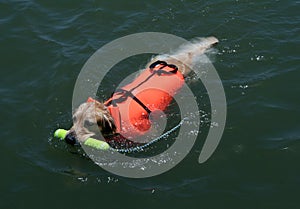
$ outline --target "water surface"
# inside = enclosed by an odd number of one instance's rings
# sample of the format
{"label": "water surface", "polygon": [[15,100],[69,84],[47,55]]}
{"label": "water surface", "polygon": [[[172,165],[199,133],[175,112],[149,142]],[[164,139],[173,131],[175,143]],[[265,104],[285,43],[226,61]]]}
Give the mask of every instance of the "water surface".
{"label": "water surface", "polygon": [[[299,84],[299,1],[255,1],[251,0],[237,1],[218,0],[214,1],[117,1],[67,1],[59,2],[51,1],[30,0],[26,1],[0,1],[0,22],[1,34],[0,38],[1,72],[1,139],[2,163],[0,208],[185,208],[299,208],[300,159],[299,100],[300,91]],[[221,142],[213,156],[204,164],[199,165],[197,161],[204,137],[200,136],[195,146],[187,157],[176,167],[163,175],[147,179],[129,179],[113,175],[100,168],[75,148],[51,141],[52,132],[58,127],[69,127],[71,123],[71,102],[73,89],[77,76],[86,60],[98,49],[105,44],[117,38],[134,33],[147,31],[163,32],[172,34],[188,39],[213,35],[219,38],[218,53],[214,58],[214,65],[220,75],[225,89],[228,105],[228,114],[226,128]],[[120,68],[126,69],[143,66],[148,56],[142,56],[132,61],[124,62]]]}

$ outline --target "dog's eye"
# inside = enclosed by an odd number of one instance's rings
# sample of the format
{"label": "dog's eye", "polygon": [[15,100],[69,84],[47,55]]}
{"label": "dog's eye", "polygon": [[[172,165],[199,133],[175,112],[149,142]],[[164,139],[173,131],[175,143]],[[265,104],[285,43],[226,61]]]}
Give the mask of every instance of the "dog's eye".
{"label": "dog's eye", "polygon": [[77,117],[73,116],[72,121],[73,119],[74,124],[77,120]]}
{"label": "dog's eye", "polygon": [[93,126],[95,124],[87,120],[84,122],[84,126],[89,127],[89,126]]}

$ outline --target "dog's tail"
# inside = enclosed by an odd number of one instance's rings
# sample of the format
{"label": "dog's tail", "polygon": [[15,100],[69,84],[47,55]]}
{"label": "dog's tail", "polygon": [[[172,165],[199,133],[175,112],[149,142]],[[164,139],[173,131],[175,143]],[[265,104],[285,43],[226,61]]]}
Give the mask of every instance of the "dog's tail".
{"label": "dog's tail", "polygon": [[175,64],[180,70],[183,75],[185,75],[189,74],[190,70],[203,61],[203,59],[201,59],[201,55],[202,55],[219,42],[217,38],[216,38],[212,36],[211,37],[203,38],[197,38],[181,46],[175,51],[174,51],[169,54],[157,55],[159,56],[154,57],[148,65],[148,68],[151,63],[152,63],[158,60],[162,60],[167,62],[171,64]]}
{"label": "dog's tail", "polygon": [[212,36],[211,37],[203,38],[199,38],[195,39],[188,43],[183,45],[176,51],[170,55],[172,57],[192,67],[196,59],[200,57],[199,56],[203,54],[209,49],[213,46],[217,44],[219,42],[218,39]]}
{"label": "dog's tail", "polygon": [[216,38],[212,36],[211,37],[203,38],[197,38],[181,46],[175,51],[174,51],[169,54],[160,55],[156,57],[152,60],[152,62],[156,60],[163,60],[171,63],[176,65],[181,68],[181,72],[185,75],[189,73],[191,68],[192,68],[200,62],[201,62],[201,55],[202,55],[219,42],[217,38]]}

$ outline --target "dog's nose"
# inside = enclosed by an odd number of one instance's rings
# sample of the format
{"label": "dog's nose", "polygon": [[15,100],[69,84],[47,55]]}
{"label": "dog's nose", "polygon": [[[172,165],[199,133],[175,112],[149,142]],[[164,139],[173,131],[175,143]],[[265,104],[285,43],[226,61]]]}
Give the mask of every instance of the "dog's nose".
{"label": "dog's nose", "polygon": [[77,143],[76,136],[75,132],[70,132],[65,136],[65,140],[68,144],[72,144],[73,145]]}

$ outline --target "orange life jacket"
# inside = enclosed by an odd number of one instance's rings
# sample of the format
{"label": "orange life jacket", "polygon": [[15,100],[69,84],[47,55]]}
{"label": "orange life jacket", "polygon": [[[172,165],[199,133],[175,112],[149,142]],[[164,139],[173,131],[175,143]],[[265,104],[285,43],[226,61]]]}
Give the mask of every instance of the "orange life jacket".
{"label": "orange life jacket", "polygon": [[111,98],[104,103],[108,108],[113,118],[117,128],[117,132],[128,139],[138,136],[144,135],[151,127],[151,122],[149,118],[150,113],[156,110],[165,110],[178,90],[184,85],[184,78],[175,65],[169,65],[163,61],[158,61],[150,65],[150,67],[142,72],[133,82],[115,91]]}

